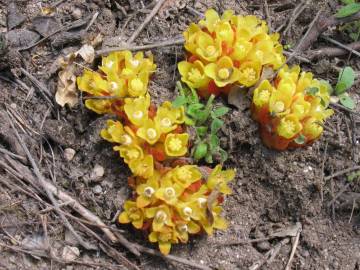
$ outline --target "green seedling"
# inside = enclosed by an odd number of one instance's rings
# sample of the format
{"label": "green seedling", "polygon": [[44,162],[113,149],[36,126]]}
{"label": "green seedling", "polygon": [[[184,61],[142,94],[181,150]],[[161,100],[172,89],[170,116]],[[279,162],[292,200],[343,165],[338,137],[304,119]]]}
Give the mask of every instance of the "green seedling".
{"label": "green seedling", "polygon": [[229,108],[223,106],[217,107],[213,104],[215,96],[211,95],[205,104],[201,103],[200,99],[197,93],[194,89],[185,87],[179,82],[177,82],[177,88],[180,94],[173,102],[172,105],[176,107],[184,106],[186,115],[185,124],[193,126],[196,133],[196,139],[194,145],[191,150],[192,156],[196,161],[203,159],[208,163],[213,163],[214,156],[219,156],[222,163],[227,160],[228,156],[227,152],[221,148],[218,133],[221,128],[224,124],[224,120],[219,119],[228,113]]}
{"label": "green seedling", "polygon": [[340,71],[337,83],[334,90],[334,94],[338,97],[341,104],[351,110],[355,108],[355,103],[353,99],[348,95],[347,91],[353,86],[355,79],[355,74],[354,70],[350,67],[346,66],[348,67],[346,67]]}
{"label": "green seedling", "polygon": [[[344,5],[339,9],[335,15],[336,18],[343,18],[351,16],[355,14],[360,11],[360,3],[359,3],[354,0],[341,0],[341,1]],[[360,21],[358,20],[350,23],[346,23],[344,26],[340,27],[340,31],[341,30],[345,33],[354,41],[358,41],[360,33]]]}

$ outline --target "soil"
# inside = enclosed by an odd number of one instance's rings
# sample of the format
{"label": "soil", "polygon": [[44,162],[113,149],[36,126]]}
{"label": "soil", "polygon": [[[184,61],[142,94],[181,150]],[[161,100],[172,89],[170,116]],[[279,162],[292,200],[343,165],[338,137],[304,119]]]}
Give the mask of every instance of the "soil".
{"label": "soil", "polygon": [[[303,225],[300,238],[291,269],[329,269],[354,270],[360,268],[360,224],[359,205],[354,198],[360,194],[360,187],[356,179],[350,183],[345,174],[326,180],[328,176],[336,172],[359,165],[358,120],[356,115],[340,110],[326,123],[327,127],[321,139],[306,148],[281,152],[269,150],[262,144],[257,131],[257,124],[251,119],[248,99],[245,95],[242,109],[233,108],[227,117],[222,142],[230,153],[230,159],[225,163],[226,167],[237,169],[237,175],[232,184],[233,194],[227,197],[224,206],[224,214],[230,222],[228,231],[217,231],[212,237],[202,236],[193,237],[188,244],[173,245],[172,254],[219,270],[246,269],[263,260],[266,253],[282,240],[278,238],[260,243],[226,246],[219,243],[265,237],[279,229],[285,229],[299,222]],[[130,226],[115,224],[114,218],[130,193],[127,183],[129,172],[110,144],[102,140],[98,135],[107,117],[100,117],[79,105],[72,109],[57,107],[55,114],[28,78],[20,74],[19,68],[24,67],[45,86],[52,101],[55,94],[57,77],[54,64],[58,57],[79,49],[82,42],[65,43],[60,47],[53,48],[50,40],[8,59],[10,65],[0,73],[0,147],[21,156],[25,155],[7,121],[5,106],[24,130],[19,130],[45,177],[70,194],[105,222],[120,229],[122,234],[129,240],[151,248],[157,248],[147,242],[144,236]],[[105,264],[112,269],[126,269],[100,250],[86,251],[73,239],[56,214],[50,211],[40,214],[47,206],[20,190],[31,193],[26,185],[20,186],[10,173],[0,168],[0,269],[106,269]],[[81,37],[83,43],[100,32],[103,36],[103,46],[118,45],[132,34],[152,9],[151,1],[120,0],[116,1],[75,0],[65,1],[58,5],[53,16],[62,24],[100,12],[87,34]],[[226,9],[233,9],[239,14],[253,14],[266,19],[262,1],[168,0],[136,40],[136,44],[146,44],[179,36],[190,22],[199,20],[199,14],[211,7],[221,12]],[[152,50],[157,68],[150,85],[150,94],[154,100],[160,101],[173,98],[176,81],[180,78],[175,65],[185,55],[181,46],[172,46]],[[26,19],[15,26],[13,31],[30,31],[33,39],[38,35],[32,29],[33,19],[41,14],[41,8],[50,5],[50,1],[0,0],[0,32],[7,32],[6,21],[9,2],[15,2],[18,10]],[[300,17],[294,22],[287,35],[282,36],[282,44],[294,45],[299,41],[320,8],[333,14],[340,4],[334,0],[311,1]],[[42,256],[34,256],[9,249],[4,246],[24,247],[24,243],[30,245],[32,250],[44,251],[44,229],[41,217],[46,218],[47,228],[47,238],[55,255],[62,259],[64,246],[75,246],[81,251],[77,260],[95,265],[91,266],[72,263],[60,263]],[[312,70],[317,77],[334,82],[341,67],[347,63],[360,72],[360,63],[355,56],[340,58],[326,58],[310,63],[300,63],[305,70]],[[136,258],[120,246],[116,246],[117,250],[142,269],[195,269],[185,265],[146,255]],[[288,20],[299,1],[268,0],[272,30]],[[290,242],[282,246],[275,259],[265,264],[261,269],[284,269],[289,257],[292,246]],[[327,33],[342,42],[349,43],[350,39],[337,29],[329,29]],[[71,223],[84,238],[96,244],[76,222]],[[357,101],[360,97],[358,81],[349,94]],[[65,158],[65,148],[75,149],[75,156],[70,161]],[[94,177],[94,167],[104,167],[104,176]],[[312,45],[312,50],[327,45],[320,40]],[[17,84],[13,74],[17,74],[26,87]],[[336,195],[336,203],[328,205]],[[116,2],[125,9],[117,8]]]}

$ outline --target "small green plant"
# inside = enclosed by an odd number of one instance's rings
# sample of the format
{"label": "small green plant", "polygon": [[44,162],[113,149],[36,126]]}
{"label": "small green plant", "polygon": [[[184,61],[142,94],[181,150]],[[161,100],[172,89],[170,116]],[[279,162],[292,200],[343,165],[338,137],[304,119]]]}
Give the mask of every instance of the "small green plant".
{"label": "small green plant", "polygon": [[221,128],[224,124],[224,120],[219,119],[229,112],[229,108],[223,106],[217,107],[213,104],[215,96],[211,95],[205,104],[202,104],[197,93],[194,89],[185,87],[179,82],[177,82],[177,88],[180,94],[173,102],[172,105],[176,108],[184,105],[186,115],[185,122],[188,126],[193,126],[196,134],[196,139],[191,150],[192,157],[197,161],[203,159],[208,163],[213,163],[214,157],[219,157],[221,162],[222,163],[227,160],[228,154],[225,150],[221,148],[218,133]]}
{"label": "small green plant", "polygon": [[355,80],[355,73],[353,69],[351,67],[347,66],[340,71],[337,83],[334,90],[333,89],[333,94],[334,94],[338,97],[341,104],[351,110],[355,108],[355,103],[353,99],[351,98],[347,92],[353,85]]}
{"label": "small green plant", "polygon": [[[345,5],[339,9],[335,15],[336,18],[343,18],[354,15],[356,13],[360,11],[360,3],[356,2],[356,0],[341,0],[341,2]],[[358,19],[357,21],[345,24],[345,25],[340,28],[340,30],[347,34],[353,41],[357,41],[359,39],[360,31],[360,22]]]}

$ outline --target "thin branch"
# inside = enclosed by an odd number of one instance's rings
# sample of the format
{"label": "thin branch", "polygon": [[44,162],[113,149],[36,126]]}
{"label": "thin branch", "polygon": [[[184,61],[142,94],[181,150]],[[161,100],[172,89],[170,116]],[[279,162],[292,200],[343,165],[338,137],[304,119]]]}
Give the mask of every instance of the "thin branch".
{"label": "thin branch", "polygon": [[143,22],[134,32],[130,38],[128,39],[127,44],[131,44],[139,35],[144,28],[152,19],[157,13],[165,1],[166,0],[158,0],[157,4],[156,4],[152,10]]}
{"label": "thin branch", "polygon": [[342,170],[330,175],[325,177],[324,180],[327,181],[331,179],[348,173],[356,170],[360,170],[360,166],[356,166]]}
{"label": "thin branch", "polygon": [[355,21],[359,19],[360,19],[360,12],[357,13],[351,16],[350,16],[343,18],[336,18],[333,14],[332,16],[326,13],[322,12],[321,13],[319,17],[318,15],[318,17],[315,24],[311,28],[308,35],[306,39],[303,43],[298,45],[297,47],[299,51],[304,51],[307,49],[318,39],[319,35],[329,28],[335,26]]}
{"label": "thin branch", "polygon": [[302,229],[302,228],[301,224],[300,227],[298,231],[296,236],[292,239],[295,239],[292,247],[291,253],[289,259],[285,268],[285,270],[290,270],[291,268],[291,264],[295,254],[297,247],[299,243],[299,240]]}
{"label": "thin branch", "polygon": [[151,49],[164,47],[176,45],[180,45],[184,43],[184,39],[182,37],[163,41],[155,43],[144,45],[137,46],[127,45],[120,47],[114,47],[101,50],[98,50],[96,53],[97,56],[107,54],[113,52],[127,50],[134,51]]}
{"label": "thin branch", "polygon": [[348,48],[346,49],[335,47],[326,47],[314,50],[311,50],[307,52],[307,58],[314,60],[314,59],[318,59],[324,57],[333,57],[342,56],[348,54],[349,49],[354,50],[360,50],[360,41],[356,42],[355,42],[345,45]]}
{"label": "thin branch", "polygon": [[360,53],[352,48],[337,41],[329,37],[328,37],[321,35],[320,37],[342,48],[343,49],[344,49],[354,54],[359,57],[360,57]]}
{"label": "thin branch", "polygon": [[[31,165],[40,185],[42,186],[46,193],[48,197],[54,206],[55,210],[62,220],[65,226],[71,231],[74,236],[82,246],[86,249],[96,249],[93,245],[84,241],[76,232],[70,223],[65,216],[60,210],[59,204],[58,203],[54,196],[54,192],[52,192],[47,184],[47,182],[41,173],[37,165],[25,143],[23,139],[22,139],[10,118],[9,114],[7,114],[7,119],[13,130],[16,136],[18,141],[24,150],[29,161]],[[53,186],[56,191],[58,189]]]}

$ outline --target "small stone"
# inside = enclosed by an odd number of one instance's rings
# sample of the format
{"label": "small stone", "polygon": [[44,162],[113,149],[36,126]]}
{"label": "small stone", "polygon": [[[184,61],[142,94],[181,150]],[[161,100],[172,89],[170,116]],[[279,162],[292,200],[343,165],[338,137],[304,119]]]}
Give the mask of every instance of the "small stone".
{"label": "small stone", "polygon": [[16,109],[17,107],[18,106],[14,103],[11,103],[10,106],[11,108]]}
{"label": "small stone", "polygon": [[81,9],[77,8],[74,8],[72,12],[72,14],[71,14],[74,19],[81,19],[82,15],[82,13]]}
{"label": "small stone", "polygon": [[66,262],[70,262],[73,261],[80,256],[80,252],[78,248],[77,247],[69,246],[65,246],[62,253],[62,257]]}
{"label": "small stone", "polygon": [[64,157],[67,161],[71,161],[73,159],[76,152],[74,149],[70,148],[66,148],[64,151]]}
{"label": "small stone", "polygon": [[104,169],[101,165],[97,164],[96,164],[93,169],[91,173],[90,174],[90,180],[95,182],[100,181],[102,180],[100,180],[104,174]]}
{"label": "small stone", "polygon": [[102,187],[99,185],[97,185],[92,188],[94,189],[92,189],[94,194],[97,195],[101,194],[102,192]]}

